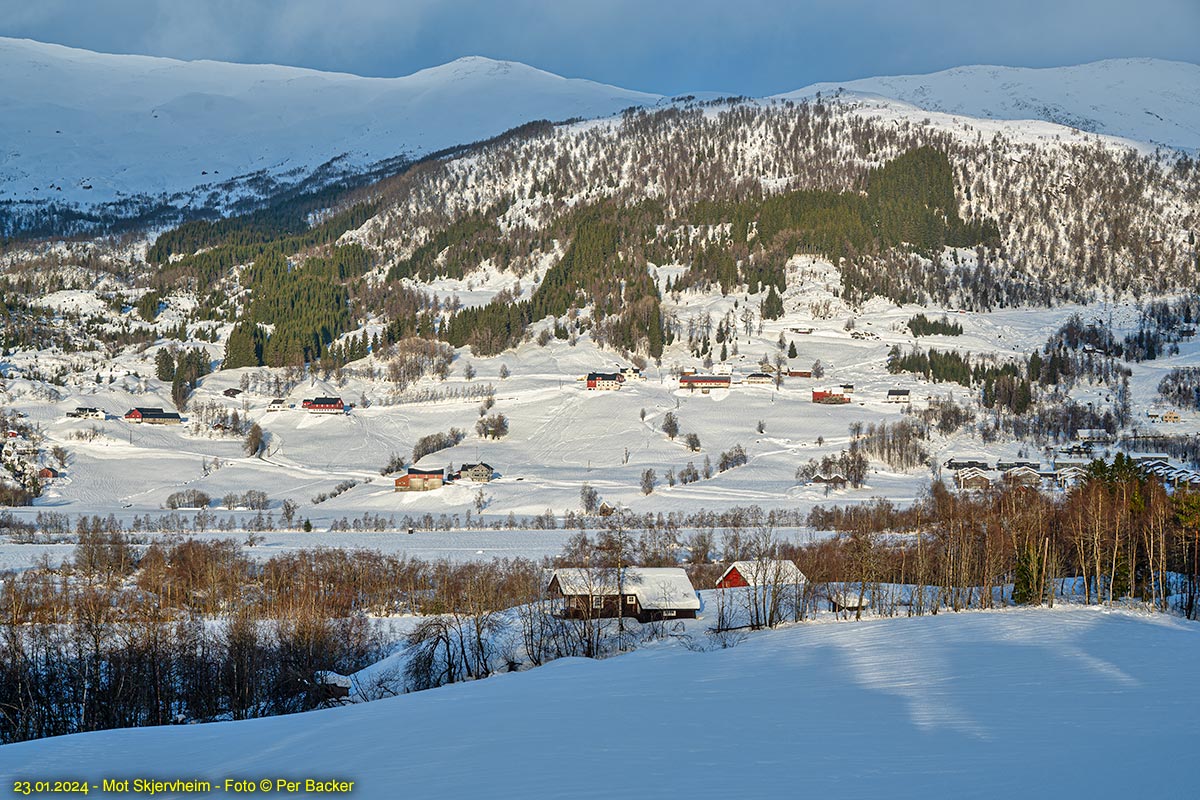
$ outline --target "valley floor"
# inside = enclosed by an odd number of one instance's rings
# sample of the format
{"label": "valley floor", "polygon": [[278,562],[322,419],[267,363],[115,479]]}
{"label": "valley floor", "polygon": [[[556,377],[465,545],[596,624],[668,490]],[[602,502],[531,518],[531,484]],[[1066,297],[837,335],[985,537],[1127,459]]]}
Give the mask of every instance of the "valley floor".
{"label": "valley floor", "polygon": [[353,780],[353,797],[719,797],[851,796],[855,797],[1186,796],[1192,779],[1180,766],[1191,762],[1199,700],[1189,688],[1200,678],[1200,627],[1171,617],[1068,607],[967,613],[844,624],[808,623],[753,635],[735,648],[695,653],[671,641],[603,661],[565,659],[534,670],[343,708],[253,721],[99,732],[0,747],[0,779],[119,778],[273,779],[278,777]]}

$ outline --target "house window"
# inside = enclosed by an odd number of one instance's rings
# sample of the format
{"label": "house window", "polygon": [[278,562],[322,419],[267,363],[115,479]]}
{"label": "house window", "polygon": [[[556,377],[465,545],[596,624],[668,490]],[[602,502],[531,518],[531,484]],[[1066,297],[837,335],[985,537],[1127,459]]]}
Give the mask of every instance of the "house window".
{"label": "house window", "polygon": [[631,594],[626,596],[626,603],[629,605],[636,605],[636,595]]}
{"label": "house window", "polygon": [[665,618],[671,618],[676,617],[677,612],[673,609],[666,609],[668,610],[663,610],[662,615]]}
{"label": "house window", "polygon": [[603,596],[592,596],[592,609],[603,609]]}

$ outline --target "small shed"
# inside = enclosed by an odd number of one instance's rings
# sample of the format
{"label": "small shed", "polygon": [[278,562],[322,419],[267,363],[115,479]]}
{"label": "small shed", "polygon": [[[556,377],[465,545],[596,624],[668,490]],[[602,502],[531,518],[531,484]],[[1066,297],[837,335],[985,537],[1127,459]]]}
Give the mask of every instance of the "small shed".
{"label": "small shed", "polygon": [[737,588],[751,586],[792,585],[805,583],[807,579],[794,562],[784,559],[737,561],[732,563],[716,582],[715,589]]}

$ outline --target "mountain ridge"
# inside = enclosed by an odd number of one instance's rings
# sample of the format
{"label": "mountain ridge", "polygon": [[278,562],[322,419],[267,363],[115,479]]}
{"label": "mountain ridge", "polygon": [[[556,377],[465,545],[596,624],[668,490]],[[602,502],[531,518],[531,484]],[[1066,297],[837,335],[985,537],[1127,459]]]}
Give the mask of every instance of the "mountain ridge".
{"label": "mountain ridge", "polygon": [[1195,152],[1200,145],[1200,64],[1151,58],[1106,59],[1073,66],[1037,68],[984,65],[965,65],[931,73],[874,77],[845,81],[822,82],[772,97],[776,99],[802,100],[840,91],[868,97],[880,97],[912,105],[924,110],[992,120],[1039,120],[1138,142]]}
{"label": "mountain ridge", "polygon": [[[631,106],[655,107],[671,101],[664,96],[558,75],[518,62],[471,55],[395,78],[365,77],[298,67],[99,53],[31,40],[0,38],[0,67],[8,77],[0,96],[0,236],[31,230],[30,220],[57,234],[103,230],[107,220],[146,218],[146,209],[165,211],[158,219],[168,223],[187,216],[236,214],[299,187],[322,188],[340,180],[393,172],[406,162],[462,144],[487,139],[530,121],[609,117]],[[1189,152],[1200,145],[1200,66],[1154,59],[1117,59],[1078,66],[1035,69],[987,66],[958,67],[935,73],[815,84],[765,100],[805,100],[843,90],[852,98],[874,98],[906,118],[927,110],[997,120],[1040,119],[1148,145],[1163,144]],[[75,212],[99,212],[98,221],[61,229],[43,222],[53,208],[69,226]]]}

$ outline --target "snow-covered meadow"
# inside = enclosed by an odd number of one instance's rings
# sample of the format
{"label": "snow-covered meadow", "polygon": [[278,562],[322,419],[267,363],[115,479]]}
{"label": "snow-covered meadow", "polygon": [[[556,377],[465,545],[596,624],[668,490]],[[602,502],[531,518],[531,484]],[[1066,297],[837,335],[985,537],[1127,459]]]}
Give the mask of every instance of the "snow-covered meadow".
{"label": "snow-covered meadow", "polygon": [[671,640],[606,660],[564,659],[536,669],[353,706],[254,721],[99,732],[0,747],[0,779],[69,777],[95,782],[112,777],[194,778],[220,785],[228,777],[354,780],[354,796],[373,798],[435,794],[445,796],[697,797],[830,795],[896,797],[1094,796],[1184,796],[1190,791],[1191,721],[1200,709],[1188,686],[1200,678],[1200,628],[1172,617],[1062,606],[1053,610],[1009,610],[851,623],[805,624],[752,635],[735,648],[693,652]]}

